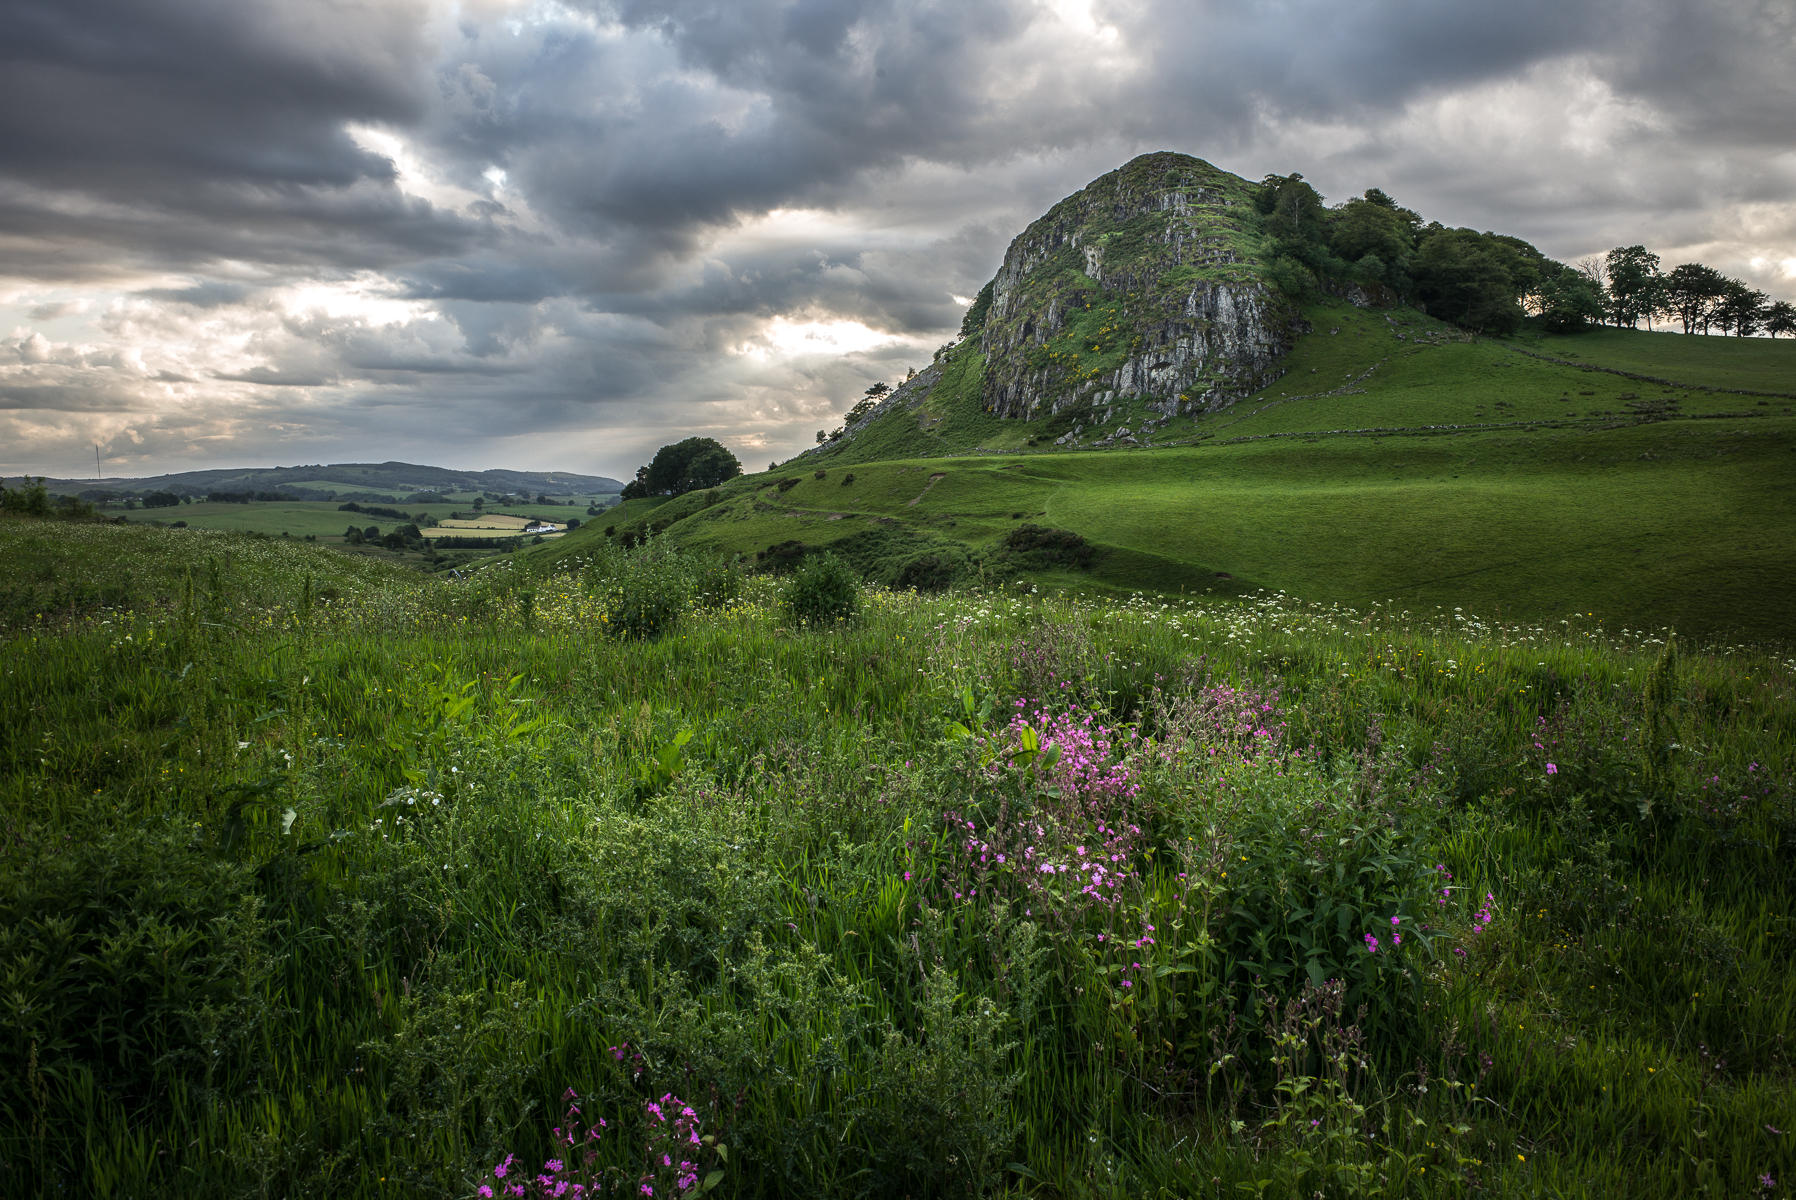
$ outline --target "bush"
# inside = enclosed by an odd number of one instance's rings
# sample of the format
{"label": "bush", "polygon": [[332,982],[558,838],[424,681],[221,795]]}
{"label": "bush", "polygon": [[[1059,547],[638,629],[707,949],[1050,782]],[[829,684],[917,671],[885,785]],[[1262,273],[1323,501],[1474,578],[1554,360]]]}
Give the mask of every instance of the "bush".
{"label": "bush", "polygon": [[931,551],[919,554],[906,561],[900,569],[896,578],[896,588],[926,592],[942,592],[951,587],[963,573],[968,564],[964,556],[957,556],[951,553]]}
{"label": "bush", "polygon": [[772,574],[788,574],[796,570],[809,551],[809,547],[795,539],[788,539],[756,553],[756,565],[761,571]]}
{"label": "bush", "polygon": [[741,596],[742,572],[736,565],[708,556],[683,551],[658,538],[645,538],[632,548],[633,533],[625,533],[626,552],[603,551],[584,568],[588,585],[606,594],[606,630],[611,636],[631,640],[652,640],[671,632],[687,609],[719,607]]}
{"label": "bush", "polygon": [[793,624],[808,625],[851,620],[858,614],[860,595],[859,577],[847,563],[831,552],[808,556],[798,570],[783,599],[784,610]]}
{"label": "bush", "polygon": [[1060,567],[1083,570],[1089,568],[1097,553],[1096,548],[1080,535],[1070,531],[1029,524],[1025,524],[1005,535],[1001,542],[1002,549],[1020,566],[1037,569]]}

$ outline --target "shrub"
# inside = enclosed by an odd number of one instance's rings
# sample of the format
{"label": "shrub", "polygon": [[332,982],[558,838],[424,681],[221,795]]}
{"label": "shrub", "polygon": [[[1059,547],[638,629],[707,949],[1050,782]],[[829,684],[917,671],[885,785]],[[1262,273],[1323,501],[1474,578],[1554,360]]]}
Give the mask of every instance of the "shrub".
{"label": "shrub", "polygon": [[788,491],[798,483],[799,479],[796,476],[783,478],[777,482],[777,490],[782,493]]}
{"label": "shrub", "polygon": [[848,564],[831,552],[806,557],[782,599],[787,617],[795,624],[806,625],[852,620],[858,614],[860,595],[858,576]]}
{"label": "shrub", "polygon": [[606,633],[625,640],[654,640],[672,631],[688,609],[719,607],[741,596],[743,580],[739,566],[712,556],[681,550],[662,539],[625,532],[622,549],[603,545],[579,562],[584,587],[602,597]]}
{"label": "shrub", "polygon": [[1096,555],[1096,549],[1079,534],[1069,531],[1031,524],[1023,525],[1005,535],[1000,544],[1019,566],[1034,568],[1065,567],[1082,570],[1089,568]]}
{"label": "shrub", "polygon": [[947,552],[931,552],[920,553],[906,561],[900,569],[896,578],[896,586],[900,589],[910,589],[922,592],[942,592],[951,587],[961,575],[967,565],[967,560]]}
{"label": "shrub", "polygon": [[756,553],[756,564],[762,571],[772,574],[789,574],[797,568],[810,550],[805,544],[795,539],[788,539]]}

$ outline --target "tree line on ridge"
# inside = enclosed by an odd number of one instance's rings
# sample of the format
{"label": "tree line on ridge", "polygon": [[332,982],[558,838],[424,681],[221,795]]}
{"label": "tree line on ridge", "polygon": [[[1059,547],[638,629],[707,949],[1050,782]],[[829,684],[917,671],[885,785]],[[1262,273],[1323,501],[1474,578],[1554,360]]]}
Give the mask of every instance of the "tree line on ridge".
{"label": "tree line on ridge", "polygon": [[1433,315],[1474,332],[1502,335],[1514,332],[1528,315],[1538,316],[1550,332],[1575,332],[1600,324],[1634,328],[1657,317],[1678,321],[1685,333],[1770,334],[1796,333],[1796,308],[1698,262],[1663,269],[1659,256],[1636,244],[1570,265],[1550,259],[1522,238],[1429,222],[1376,188],[1333,208],[1299,174],[1266,176],[1255,195],[1255,207],[1273,241],[1269,275],[1274,286],[1299,301],[1343,285],[1385,290]]}

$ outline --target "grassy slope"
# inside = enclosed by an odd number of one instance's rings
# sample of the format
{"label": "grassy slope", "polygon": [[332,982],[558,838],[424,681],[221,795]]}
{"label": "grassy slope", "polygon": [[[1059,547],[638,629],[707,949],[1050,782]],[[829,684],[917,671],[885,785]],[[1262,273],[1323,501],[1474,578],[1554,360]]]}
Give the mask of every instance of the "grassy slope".
{"label": "grassy slope", "polygon": [[[1734,394],[1796,389],[1796,344],[1611,331],[1566,338],[1472,341],[1413,312],[1375,313],[1340,304],[1317,307],[1281,381],[1226,411],[1177,420],[1153,434],[1154,449],[928,458],[949,446],[1018,449],[1038,426],[988,418],[960,395],[929,400],[957,440],[919,430],[919,414],[895,409],[877,421],[863,445],[736,484],[715,509],[662,510],[655,519],[684,541],[747,554],[788,539],[827,545],[877,528],[916,539],[918,551],[945,540],[985,551],[1020,520],[1068,528],[1113,551],[1086,581],[1100,587],[1145,587],[1171,591],[1262,586],[1321,601],[1455,607],[1522,620],[1556,619],[1577,610],[1630,626],[1671,627],[1707,636],[1785,637],[1796,624],[1796,504],[1786,487],[1796,446],[1795,399]],[[1654,384],[1587,365],[1652,372]],[[791,475],[800,481],[785,493],[765,486]],[[605,521],[628,529],[633,513],[620,510]],[[856,461],[859,454],[907,455],[889,462]],[[1120,411],[1111,428],[1140,418]],[[1577,357],[1581,367],[1538,356]]]}
{"label": "grassy slope", "polygon": [[1777,393],[1787,396],[1796,392],[1796,371],[1791,364],[1790,342],[1779,339],[1691,336],[1663,331],[1648,333],[1632,330],[1598,329],[1575,335],[1515,339],[1515,344],[1568,361],[1611,370],[1620,370],[1655,379],[1686,380],[1697,371],[1707,386]]}
{"label": "grassy slope", "polygon": [[[783,628],[768,584],[648,645],[595,636],[609,585],[592,577],[539,580],[500,570],[452,586],[297,545],[234,535],[0,519],[0,560],[88,596],[42,622],[10,600],[0,614],[0,931],[9,1017],[0,1027],[0,1192],[10,1195],[470,1195],[510,1150],[521,1174],[551,1155],[567,1086],[611,1125],[597,1151],[632,1186],[645,1161],[643,1100],[678,1090],[732,1148],[721,1195],[850,1195],[871,1176],[911,1195],[974,1195],[978,1169],[1029,1195],[1754,1195],[1758,1176],[1796,1172],[1789,1127],[1796,906],[1790,881],[1793,663],[1751,653],[1685,657],[1658,733],[1682,743],[1656,782],[1645,775],[1641,689],[1659,647],[1578,627],[1546,633],[1386,615],[1362,622],[1288,604],[1088,607],[1029,597],[869,597],[862,624],[817,632]],[[1235,764],[1228,734],[1144,772],[1146,846],[1122,912],[1028,922],[993,901],[1017,880],[964,862],[932,831],[999,785],[945,732],[966,687],[1002,715],[1019,698],[1054,694],[1096,723],[1179,746],[1180,726],[1145,703],[1146,687],[1267,686],[1291,737],[1341,773],[1273,756]],[[1409,1019],[1366,1024],[1372,1072],[1273,1085],[1260,1043],[1217,1065],[1215,994],[1252,945],[1236,907],[1391,985],[1367,996]],[[1410,896],[1409,922],[1436,922],[1434,955],[1368,957],[1356,940],[1389,920],[1391,871],[1451,869],[1449,903]],[[1340,855],[1345,928],[1294,911]],[[1289,995],[1292,960],[1282,941],[1254,956]],[[299,602],[307,577],[338,591],[308,614]],[[635,1077],[607,1051],[622,1042],[646,1055]],[[1474,935],[1470,916],[1488,891],[1490,928]],[[1115,946],[1143,920],[1158,937]],[[650,781],[673,744],[673,777]]]}
{"label": "grassy slope", "polygon": [[198,529],[164,529],[100,523],[46,522],[0,514],[0,542],[5,548],[6,571],[0,573],[0,628],[130,605],[149,612],[173,608],[229,576],[236,604],[267,605],[291,601],[294,582],[309,577],[319,596],[359,593],[378,586],[416,586],[417,572],[362,556],[323,552],[297,541]]}

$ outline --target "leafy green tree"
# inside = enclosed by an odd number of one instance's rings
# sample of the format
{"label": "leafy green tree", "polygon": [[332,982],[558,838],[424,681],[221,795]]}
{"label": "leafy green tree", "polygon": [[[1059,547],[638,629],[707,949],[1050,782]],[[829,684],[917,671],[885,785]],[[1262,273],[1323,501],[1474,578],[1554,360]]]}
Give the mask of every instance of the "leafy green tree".
{"label": "leafy green tree", "polygon": [[1773,338],[1783,333],[1796,334],[1796,306],[1787,301],[1779,301],[1771,302],[1765,309],[1765,330]]}
{"label": "leafy green tree", "polygon": [[658,495],[681,495],[691,491],[715,487],[742,473],[740,464],[734,455],[712,438],[692,437],[662,447],[648,465],[637,472],[637,478],[623,490],[622,498],[626,500]]}
{"label": "leafy green tree", "polygon": [[1330,247],[1337,256],[1360,267],[1362,276],[1371,266],[1364,261],[1372,255],[1382,275],[1381,281],[1400,288],[1407,282],[1405,269],[1414,250],[1419,219],[1416,214],[1397,208],[1387,195],[1374,189],[1365,197],[1351,200],[1333,213],[1329,223]]}
{"label": "leafy green tree", "polygon": [[1660,258],[1639,245],[1611,249],[1604,261],[1609,303],[1609,317],[1617,325],[1637,327],[1641,316],[1649,317],[1661,307],[1664,278],[1660,271]]}
{"label": "leafy green tree", "polygon": [[1255,199],[1255,208],[1267,218],[1266,228],[1274,237],[1294,241],[1321,241],[1327,216],[1322,197],[1297,172],[1287,176],[1267,175]]}
{"label": "leafy green tree", "polygon": [[1537,290],[1536,297],[1543,323],[1549,331],[1560,333],[1578,332],[1601,320],[1605,314],[1604,298],[1596,283],[1580,271],[1563,267],[1558,273],[1542,281]]}
{"label": "leafy green tree", "polygon": [[1750,336],[1761,327],[1765,319],[1764,313],[1769,304],[1768,296],[1732,278],[1725,280],[1722,293],[1715,306],[1714,319],[1724,333],[1731,332],[1736,336]]}
{"label": "leafy green tree", "polygon": [[1276,289],[1295,300],[1303,301],[1314,297],[1318,290],[1317,276],[1311,268],[1297,258],[1287,254],[1276,256],[1267,269],[1267,278]]}
{"label": "leafy green tree", "polygon": [[1432,227],[1423,235],[1413,267],[1416,300],[1432,315],[1473,331],[1500,335],[1515,331],[1523,317],[1518,297],[1534,290],[1538,282],[1538,269],[1527,264],[1523,255],[1505,240],[1470,230]]}
{"label": "leafy green tree", "polygon": [[964,316],[960,331],[962,337],[973,337],[982,331],[991,304],[995,280],[986,283],[977,294]]}
{"label": "leafy green tree", "polygon": [[[843,429],[859,421],[871,412],[883,397],[892,390],[889,386],[881,381],[870,386],[866,391],[863,398],[854,405],[844,416]],[[825,436],[820,431],[819,440],[824,440]],[[838,429],[836,437],[841,433]]]}
{"label": "leafy green tree", "polygon": [[1727,279],[1714,269],[1700,263],[1686,263],[1674,267],[1665,277],[1663,296],[1664,311],[1679,318],[1686,334],[1700,330],[1706,333],[1715,313],[1715,308],[1726,291]]}
{"label": "leafy green tree", "polygon": [[48,515],[49,509],[49,498],[44,479],[25,476],[18,487],[8,489],[0,480],[0,511],[40,516]]}

